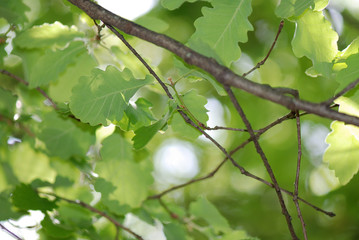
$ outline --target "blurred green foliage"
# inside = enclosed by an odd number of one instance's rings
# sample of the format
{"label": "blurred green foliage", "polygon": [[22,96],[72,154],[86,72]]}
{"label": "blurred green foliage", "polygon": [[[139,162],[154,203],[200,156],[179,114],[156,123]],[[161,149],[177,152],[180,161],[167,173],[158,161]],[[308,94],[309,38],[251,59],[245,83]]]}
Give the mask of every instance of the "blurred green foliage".
{"label": "blurred green foliage", "polygon": [[[163,196],[160,200],[148,198],[175,185],[207,174],[215,169],[225,157],[223,153],[191,126],[185,123],[176,110],[176,105],[196,123],[214,127],[218,125],[235,128],[244,128],[242,121],[220,85],[210,76],[198,69],[187,65],[169,52],[131,36],[124,36],[164,81],[175,98],[170,101],[163,90],[125,45],[105,28],[98,34],[98,28],[89,17],[66,1],[55,0],[17,1],[0,0],[0,69],[4,69],[28,82],[29,88],[5,73],[0,76],[0,206],[0,220],[18,219],[32,210],[41,210],[45,216],[37,228],[41,239],[114,239],[117,233],[113,224],[86,207],[43,193],[51,193],[70,200],[82,200],[149,240],[151,231],[158,231],[157,239],[224,239],[288,239],[290,235],[273,189],[251,178],[244,176],[228,160],[213,177],[184,187]],[[297,1],[291,0],[265,0],[207,1],[161,0],[150,12],[134,21],[144,26],[167,35],[206,55],[216,58],[237,74],[242,74],[248,71],[266,56],[276,35],[281,19],[285,20],[284,27],[272,52],[265,64],[247,76],[250,80],[276,87],[287,87],[297,89],[302,99],[314,102],[325,101],[358,77],[359,9],[336,1],[314,0]],[[300,203],[309,239],[330,239],[353,240],[359,238],[358,154],[358,128],[308,114],[301,117],[303,145],[303,155],[299,188],[300,197],[321,208],[335,213],[336,217],[330,217],[305,204]],[[291,119],[277,125],[262,135],[259,142],[263,148],[281,187],[293,191],[298,151],[295,120]],[[254,129],[260,129],[288,113],[287,109],[234,88],[235,94]],[[233,154],[233,159],[254,174],[269,181],[269,177],[252,143]],[[187,170],[186,155],[179,160],[175,154],[159,160],[159,150],[176,141],[188,143],[197,161],[198,169]],[[248,132],[209,130],[210,134],[229,152],[249,138]],[[358,87],[336,101],[341,111],[358,116]],[[297,234],[302,239],[302,229],[291,197],[284,195]],[[38,90],[38,86],[58,105],[55,110]],[[165,171],[176,180],[160,179],[160,171]],[[120,239],[131,239],[130,234],[120,230]]]}

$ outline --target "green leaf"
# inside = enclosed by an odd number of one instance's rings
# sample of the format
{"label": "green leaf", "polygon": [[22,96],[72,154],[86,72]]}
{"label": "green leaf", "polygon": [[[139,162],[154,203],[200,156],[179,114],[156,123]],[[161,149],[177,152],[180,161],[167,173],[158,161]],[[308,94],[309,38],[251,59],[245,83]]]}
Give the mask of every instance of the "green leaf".
{"label": "green leaf", "polygon": [[30,185],[20,184],[15,189],[12,196],[12,201],[15,206],[21,209],[28,210],[40,210],[44,212],[44,211],[51,210],[56,207],[55,203],[45,198],[41,198],[38,194]]}
{"label": "green leaf", "polygon": [[64,73],[59,75],[57,81],[53,81],[49,87],[48,91],[51,98],[56,102],[69,102],[72,94],[72,90],[74,86],[78,83],[81,76],[87,76],[91,75],[91,70],[98,65],[96,61],[87,51],[79,54],[76,58],[76,62],[72,65],[68,66]]}
{"label": "green leaf", "polygon": [[95,172],[101,177],[116,187],[116,191],[110,193],[109,200],[117,200],[122,205],[126,204],[134,208],[139,207],[142,203],[142,201],[146,199],[149,188],[152,184],[153,180],[150,169],[146,166],[145,167],[140,164],[133,161],[132,146],[123,138],[119,134],[114,134],[104,140],[101,152],[102,160],[97,162]]}
{"label": "green leaf", "polygon": [[247,233],[245,231],[241,230],[235,230],[225,234],[221,239],[222,240],[260,240],[257,238],[249,237]]}
{"label": "green leaf", "polygon": [[189,66],[180,60],[176,58],[174,58],[174,65],[180,76],[181,78],[182,76],[189,77],[194,77],[198,79],[199,80],[207,80],[215,89],[220,96],[226,96],[227,94],[225,90],[223,88],[221,84],[210,75],[207,74],[199,69],[194,68]]}
{"label": "green leaf", "polygon": [[77,85],[73,88],[71,100],[70,104],[70,108],[74,115],[83,122],[87,122],[93,125],[101,124],[105,125],[109,125],[108,121],[119,121],[122,119],[125,109],[127,108],[129,99],[134,95],[139,88],[152,82],[152,80],[149,76],[142,80],[135,80],[130,70],[126,69],[122,72],[121,72],[112,66],[108,66],[105,72],[98,69],[94,69],[91,77],[82,77]]}
{"label": "green leaf", "polygon": [[[204,97],[198,94],[197,90],[191,90],[183,95],[182,98],[185,104],[185,107],[194,115],[196,119],[192,119],[196,124],[196,120],[200,121],[201,123],[205,124],[208,120],[207,109],[204,107],[207,103],[207,99]],[[172,129],[182,137],[186,138],[190,140],[194,140],[202,134],[196,129],[185,122],[179,113],[175,113],[170,123]],[[183,105],[179,101],[178,102],[179,105]]]}
{"label": "green leaf", "polygon": [[145,27],[153,31],[159,32],[163,32],[167,30],[169,28],[169,24],[161,19],[155,17],[147,16],[143,16],[139,18],[138,17],[135,22],[140,25]]}
{"label": "green leaf", "polygon": [[34,180],[37,179],[50,182],[54,181],[56,174],[56,172],[51,166],[50,160],[48,156],[40,152],[35,150],[32,145],[27,142],[22,143],[17,145],[11,153],[9,157],[10,163],[13,169],[14,173],[21,182],[26,183],[30,183]]}
{"label": "green leaf", "polygon": [[186,233],[185,229],[182,225],[172,222],[174,223],[171,223],[164,225],[164,232],[167,239],[168,240],[186,240]]}
{"label": "green leaf", "polygon": [[337,90],[337,92],[338,92],[344,88],[350,83],[358,79],[359,79],[359,53],[357,53],[353,55],[349,56],[345,62],[347,66],[347,67],[338,72],[337,76],[336,77],[336,81],[340,84]]}
{"label": "green leaf", "polygon": [[208,44],[215,52],[226,66],[230,66],[231,62],[235,61],[240,58],[241,51],[238,45],[238,42],[245,42],[248,40],[247,36],[247,32],[253,30],[253,27],[248,20],[248,16],[252,13],[251,0],[213,0],[212,2],[213,8],[203,7],[202,10],[203,16],[196,20],[194,24],[197,29],[190,39],[189,42],[190,48],[198,40]]}
{"label": "green leaf", "polygon": [[32,88],[47,84],[57,80],[60,74],[64,72],[68,66],[76,61],[78,55],[87,51],[85,46],[83,42],[77,41],[78,42],[73,42],[66,48],[62,50],[53,51],[48,49],[43,56],[39,57],[34,63],[30,63],[31,68],[29,70],[27,77],[29,83],[29,87]]}
{"label": "green leaf", "polygon": [[190,206],[190,213],[198,218],[202,218],[203,219],[218,233],[222,232],[225,233],[231,230],[227,220],[225,219],[213,204],[209,202],[206,198],[202,197],[196,201],[191,203]]}
{"label": "green leaf", "polygon": [[15,111],[15,104],[17,99],[18,98],[11,93],[12,92],[7,91],[2,88],[0,88],[0,109],[1,115],[5,116],[9,118],[13,118]]}
{"label": "green leaf", "polygon": [[127,131],[134,129],[137,129],[143,126],[151,124],[151,122],[156,120],[153,115],[151,111],[152,105],[150,102],[143,98],[139,98],[135,103],[136,104],[129,104],[125,111],[126,115],[121,121],[122,122],[117,123],[121,128]]}
{"label": "green leaf", "polygon": [[197,0],[161,0],[161,3],[163,7],[169,9],[169,10],[173,10],[179,8],[183,3],[187,1],[188,2],[192,3],[196,1],[199,1]]}
{"label": "green leaf", "polygon": [[10,194],[6,192],[1,192],[0,195],[0,204],[1,208],[0,215],[0,221],[19,218],[22,214],[14,211],[13,207],[10,201]]}
{"label": "green leaf", "polygon": [[23,32],[18,36],[14,39],[14,43],[18,46],[22,48],[29,48],[27,49],[36,48],[41,48],[48,47],[52,46],[56,44],[57,47],[63,47],[75,38],[84,36],[83,32],[79,32],[75,26],[69,27],[57,21],[52,24],[45,23],[45,24],[39,26],[35,26]]}
{"label": "green leaf", "polygon": [[67,203],[63,204],[61,204],[57,210],[59,214],[61,217],[62,222],[66,225],[79,228],[81,229],[88,228],[92,225],[92,221],[91,219],[92,213],[87,209],[81,206],[73,204]]}
{"label": "green leaf", "polygon": [[306,9],[310,8],[317,11],[324,9],[327,5],[329,0],[281,0],[280,4],[277,7],[275,12],[277,16],[282,18],[286,18],[294,16],[298,16],[302,14]]}
{"label": "green leaf", "polygon": [[350,56],[358,53],[359,51],[359,37],[357,37],[342,51],[337,54],[339,55],[338,58],[340,60],[344,60],[348,58]]}
{"label": "green leaf", "polygon": [[26,5],[24,4],[22,0],[12,0],[8,1],[6,0],[2,0],[0,6],[0,16],[6,19],[9,23],[14,24],[22,24],[29,21],[28,20],[26,16],[25,13],[31,9]]}
{"label": "green leaf", "polygon": [[292,47],[295,55],[299,58],[305,56],[312,60],[314,69],[317,74],[321,74],[325,76],[329,77],[331,73],[333,64],[332,61],[336,55],[338,51],[337,45],[338,37],[337,33],[333,30],[329,21],[325,19],[323,12],[319,12],[308,10],[296,21],[296,31],[294,37],[292,41]]}
{"label": "green leaf", "polygon": [[[327,136],[326,141],[329,145],[323,157],[323,161],[329,163],[329,168],[335,171],[335,175],[339,180],[339,182],[343,185],[347,184],[358,171],[359,167],[359,128],[352,125],[347,125],[342,122],[334,121],[331,125],[332,132]],[[356,96],[351,99],[345,97],[341,97],[334,102],[340,105],[339,111],[342,112],[357,116],[359,116],[359,97]]]}
{"label": "green leaf", "polygon": [[61,224],[54,224],[48,215],[46,214],[44,219],[41,222],[41,226],[50,237],[59,238],[66,238],[72,236],[74,232],[73,231],[73,230],[68,227]]}
{"label": "green leaf", "polygon": [[135,131],[135,135],[132,140],[134,141],[134,148],[136,149],[140,149],[144,147],[154,136],[157,132],[163,128],[167,123],[167,121],[166,119],[162,119],[149,126],[145,126],[140,128]]}
{"label": "green leaf", "polygon": [[64,159],[67,159],[72,156],[77,155],[84,156],[89,149],[90,145],[95,143],[95,137],[91,133],[83,131],[79,128],[69,119],[63,119],[59,117],[56,113],[50,113],[45,115],[43,124],[41,126],[41,131],[38,137],[41,141],[45,143],[47,152],[51,156],[58,156]]}

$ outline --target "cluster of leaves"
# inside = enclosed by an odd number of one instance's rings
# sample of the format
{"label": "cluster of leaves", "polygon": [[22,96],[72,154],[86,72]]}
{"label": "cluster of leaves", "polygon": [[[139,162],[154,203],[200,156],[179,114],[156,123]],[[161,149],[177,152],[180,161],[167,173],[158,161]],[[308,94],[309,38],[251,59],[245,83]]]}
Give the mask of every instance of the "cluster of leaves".
{"label": "cluster of leaves", "polygon": [[[161,187],[154,175],[153,158],[159,147],[169,139],[177,138],[190,142],[197,148],[202,174],[211,171],[223,158],[211,143],[197,139],[202,134],[184,121],[178,110],[182,111],[201,128],[206,127],[208,119],[207,98],[217,98],[227,112],[226,125],[238,127],[243,126],[230,103],[223,88],[211,76],[152,46],[144,46],[152,50],[142,52],[162,79],[171,78],[167,83],[175,97],[170,100],[160,86],[128,49],[106,29],[100,29],[90,18],[66,1],[52,0],[40,0],[31,6],[30,1],[1,1],[0,16],[0,122],[0,220],[18,219],[33,210],[40,210],[44,215],[37,232],[42,239],[110,239],[114,238],[131,239],[138,234],[144,239],[220,239],[224,240],[257,239],[249,236],[278,239],[286,227],[279,227],[274,231],[272,226],[284,224],[272,195],[266,197],[268,188],[240,175],[238,170],[226,165],[211,179],[182,188],[179,195],[155,197]],[[346,40],[350,42],[338,47],[338,35],[325,15],[328,0],[308,0],[304,1],[284,0],[274,4],[267,2],[255,4],[248,0],[162,0],[154,10],[136,21],[154,30],[182,38],[180,31],[173,33],[172,26],[176,26],[175,15],[183,25],[183,32],[192,32],[186,41],[187,45],[196,51],[212,58],[241,74],[242,56],[256,60],[264,57],[280,19],[286,19],[288,27],[271,58],[259,71],[258,75],[249,75],[253,80],[271,84],[299,88],[301,95],[312,101],[323,101],[341,90],[359,77],[359,38]],[[302,168],[307,181],[312,181],[321,168],[327,169],[321,176],[322,181],[334,179],[334,183],[328,191],[348,184],[359,169],[359,133],[357,128],[334,120],[326,140],[329,145],[321,163],[312,161],[309,152],[303,159],[307,161]],[[276,161],[273,166],[281,183],[292,187],[295,162],[287,159],[296,157],[295,125],[280,127],[261,138],[263,146]],[[287,112],[281,108],[243,93],[238,98],[243,104],[253,125],[260,129]],[[348,215],[343,214],[338,220],[329,220],[312,209],[304,209],[304,217],[309,216],[307,226],[317,226],[308,232],[320,239],[333,234],[325,229],[338,224]],[[359,116],[359,91],[354,90],[335,100],[341,112]],[[233,157],[265,178],[263,167],[251,148],[236,153]],[[235,132],[228,135],[222,145],[232,150],[248,138],[248,134]],[[326,207],[337,210],[343,202],[334,193]],[[300,183],[301,195],[312,196],[312,189],[305,188],[305,180]],[[343,239],[354,239],[359,233],[355,230],[341,235]],[[331,122],[309,116],[307,121],[327,125]],[[141,48],[144,43],[126,35],[133,46]],[[103,135],[109,125],[114,126],[114,131]],[[358,223],[357,216],[349,223],[354,226]],[[325,198],[320,198],[316,203],[324,205]],[[348,203],[347,212],[356,205]],[[329,172],[336,177],[322,177]],[[187,17],[194,21],[189,27]],[[305,77],[312,77],[311,82],[305,81]],[[262,6],[270,6],[265,12]],[[155,64],[155,58],[163,60]]]}

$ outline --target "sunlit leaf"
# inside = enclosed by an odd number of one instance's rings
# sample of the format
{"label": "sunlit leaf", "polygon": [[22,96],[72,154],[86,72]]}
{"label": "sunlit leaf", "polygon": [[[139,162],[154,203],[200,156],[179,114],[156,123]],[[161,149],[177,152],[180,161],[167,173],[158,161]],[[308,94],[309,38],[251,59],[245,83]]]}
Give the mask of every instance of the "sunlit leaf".
{"label": "sunlit leaf", "polygon": [[81,76],[87,76],[91,75],[91,71],[97,64],[93,57],[86,52],[83,52],[78,55],[76,59],[77,59],[75,63],[68,66],[63,74],[60,74],[56,81],[52,81],[48,91],[50,96],[54,101],[59,102],[69,102],[72,94],[72,89],[78,82]]}
{"label": "sunlit leaf", "polygon": [[221,214],[214,205],[205,198],[201,197],[196,201],[191,203],[190,208],[190,213],[197,217],[202,219],[206,221],[209,225],[213,227],[216,232],[226,232],[230,231],[230,227],[228,221]]}
{"label": "sunlit leaf", "polygon": [[[75,62],[78,55],[87,51],[85,46],[83,42],[73,42],[66,48],[62,50],[52,51],[54,50],[47,50],[43,55],[39,56],[33,52],[29,52],[28,56],[29,58],[27,62],[27,69],[28,71],[26,75],[29,83],[29,87],[32,88],[47,84],[56,81],[61,73],[63,73],[69,65]],[[31,54],[35,54],[33,58]],[[22,53],[26,55],[26,52]]]}
{"label": "sunlit leaf", "polygon": [[[329,163],[329,168],[335,171],[335,176],[338,177],[340,183],[343,185],[347,184],[358,171],[359,169],[359,128],[351,125],[347,125],[342,122],[334,121],[331,125],[332,132],[327,136],[326,141],[329,145],[323,157],[323,161]],[[353,115],[359,116],[359,107],[358,102],[359,98],[357,97],[352,100],[348,98],[342,97],[338,99],[337,98],[336,103],[340,105],[340,111],[346,113],[355,114]]]}
{"label": "sunlit leaf", "polygon": [[142,202],[147,196],[149,188],[153,181],[153,178],[149,169],[145,168],[133,160],[132,153],[132,146],[124,139],[116,134],[105,139],[101,151],[102,160],[99,161],[96,165],[95,171],[97,174],[116,187],[116,190],[110,194],[110,199],[116,200],[121,204],[126,204],[134,208],[140,206]]}
{"label": "sunlit leaf", "polygon": [[245,42],[248,40],[247,36],[247,32],[253,30],[251,23],[247,20],[252,11],[250,0],[213,0],[212,2],[213,8],[203,7],[202,12],[204,17],[201,17],[195,21],[196,32],[194,33],[189,41],[189,45],[192,46],[192,42],[196,42],[198,40],[208,44],[215,52],[223,63],[227,66],[240,57],[241,51],[238,45],[238,42]]}
{"label": "sunlit leaf", "polygon": [[14,41],[16,45],[22,48],[38,48],[49,47],[56,44],[56,46],[60,47],[64,47],[67,43],[71,41],[75,38],[84,36],[83,32],[79,32],[76,27],[72,26],[73,27],[68,27],[57,21],[52,24],[45,23],[45,24],[39,26],[35,26],[21,33]]}
{"label": "sunlit leaf", "polygon": [[27,142],[24,142],[18,145],[13,149],[17,151],[12,151],[9,157],[11,167],[12,166],[14,173],[21,182],[26,183],[30,183],[34,180],[37,179],[45,181],[52,182],[55,180],[56,172],[51,166],[49,157],[47,155],[37,151]]}
{"label": "sunlit leaf", "polygon": [[319,11],[326,7],[328,3],[328,0],[281,0],[280,4],[277,7],[275,12],[278,17],[286,18],[294,16],[298,16],[304,12],[304,11],[310,7],[311,9]]}
{"label": "sunlit leaf", "polygon": [[338,39],[337,33],[333,30],[329,21],[325,19],[323,12],[319,12],[310,10],[308,10],[302,15],[301,15],[297,21],[296,30],[294,37],[292,41],[292,46],[294,53],[297,57],[301,57],[305,56],[312,60],[314,69],[317,73],[326,76],[330,75],[333,64],[332,62],[338,51],[337,43]]}
{"label": "sunlit leaf", "polygon": [[108,66],[105,72],[99,69],[94,69],[90,77],[82,77],[77,85],[73,89],[70,105],[70,108],[74,115],[83,122],[87,122],[93,125],[101,124],[104,125],[109,125],[108,121],[119,121],[122,119],[125,109],[127,108],[129,99],[134,95],[139,88],[152,82],[150,76],[143,80],[134,79],[132,73],[127,69],[121,72],[112,66]]}

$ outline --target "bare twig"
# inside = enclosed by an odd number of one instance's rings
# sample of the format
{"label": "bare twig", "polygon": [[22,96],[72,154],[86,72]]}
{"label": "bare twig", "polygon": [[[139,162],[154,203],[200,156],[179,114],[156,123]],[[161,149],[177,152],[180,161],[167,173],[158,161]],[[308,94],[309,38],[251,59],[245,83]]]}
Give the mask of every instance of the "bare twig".
{"label": "bare twig", "polygon": [[299,180],[301,163],[302,151],[301,131],[300,116],[299,111],[296,111],[296,123],[297,133],[298,151],[297,162],[296,175],[294,187],[293,200],[295,204],[297,211],[297,213],[301,223],[303,233],[305,240],[307,240],[307,236],[306,227],[300,208],[298,200],[299,188]]}
{"label": "bare twig", "polygon": [[325,105],[329,106],[328,105],[332,104],[335,100],[341,96],[342,96],[352,89],[356,87],[358,85],[359,81],[359,79],[356,80],[349,84],[342,90],[341,91],[331,98],[321,103],[321,104]]}
{"label": "bare twig", "polygon": [[106,23],[105,24],[117,37],[121,39],[121,40],[131,51],[141,62],[147,69],[150,73],[158,82],[164,90],[169,98],[172,99],[173,99],[173,97],[171,93],[169,91],[167,87],[164,83],[159,77],[147,63],[137,52],[127,41],[123,36],[123,35],[118,32],[115,28],[110,25]]}
{"label": "bare twig", "polygon": [[285,21],[281,20],[276,36],[270,49],[265,57],[262,61],[258,62],[256,66],[255,66],[250,70],[242,75],[244,77],[245,77],[252,72],[257,69],[258,69],[265,63],[273,49],[283,28],[284,24],[284,22]]}
{"label": "bare twig", "polygon": [[60,200],[73,204],[81,206],[91,211],[92,212],[97,214],[105,218],[115,225],[118,228],[120,228],[126,231],[132,235],[137,239],[139,240],[143,240],[143,238],[139,235],[134,232],[130,229],[123,225],[115,219],[104,212],[99,210],[84,202],[79,200],[73,200],[62,197],[52,193],[38,192],[45,195],[52,196]]}
{"label": "bare twig", "polygon": [[22,240],[24,239],[18,236],[14,233],[8,229],[2,224],[0,222],[0,228],[2,229],[7,233],[14,238],[18,240]]}
{"label": "bare twig", "polygon": [[241,117],[253,141],[257,152],[260,156],[269,175],[273,184],[275,190],[282,210],[282,214],[284,215],[287,222],[287,225],[290,232],[293,240],[297,240],[298,238],[295,233],[295,231],[291,221],[291,217],[288,211],[283,198],[280,188],[273,171],[268,161],[266,156],[261,147],[257,139],[250,123],[245,114],[243,110],[239,104],[234,94],[230,88],[229,86],[224,86],[224,87],[232,102],[232,103],[237,111]]}
{"label": "bare twig", "polygon": [[[14,74],[11,73],[6,70],[2,69],[0,69],[0,73],[1,73],[10,77],[27,86],[29,85],[29,83],[23,79]],[[46,93],[47,92],[43,91],[40,87],[37,87],[36,90],[42,94],[51,104],[54,109],[57,110],[58,108],[56,104],[53,101]]]}

